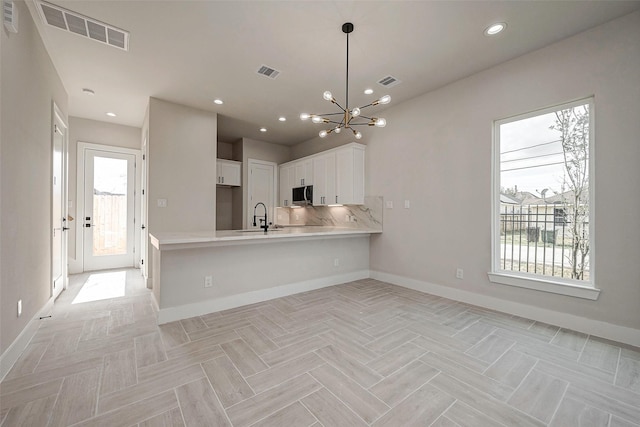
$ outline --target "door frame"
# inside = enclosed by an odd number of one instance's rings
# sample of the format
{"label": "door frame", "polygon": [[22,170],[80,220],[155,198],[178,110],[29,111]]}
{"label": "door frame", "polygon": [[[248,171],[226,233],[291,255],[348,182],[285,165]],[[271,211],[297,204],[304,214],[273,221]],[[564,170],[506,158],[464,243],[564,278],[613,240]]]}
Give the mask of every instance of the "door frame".
{"label": "door frame", "polygon": [[273,221],[275,218],[275,208],[277,204],[277,199],[278,191],[277,187],[278,177],[278,167],[277,163],[268,161],[249,158],[247,162],[247,193],[245,202],[246,206],[245,210],[246,216],[246,220],[245,222],[246,228],[252,228],[251,224],[253,216],[252,211],[253,207],[250,200],[252,192],[253,183],[251,171],[253,166],[256,165],[270,166],[273,168],[272,193],[272,199],[270,204],[271,208],[269,212],[269,216]]}
{"label": "door frame", "polygon": [[[62,126],[62,173],[61,197],[62,217],[64,218],[62,226],[70,226],[68,218],[68,161],[69,127],[64,115],[55,102],[52,102],[52,109],[51,136],[51,153],[52,157],[51,161],[50,182],[51,195],[50,206],[50,230],[54,229],[53,212],[53,170],[54,148],[54,142],[56,130],[58,123]],[[53,262],[53,234],[50,235],[50,255],[51,259],[50,272],[51,281],[50,286],[50,295],[54,299],[64,290],[68,288],[68,233],[63,228],[62,233],[61,264],[62,262],[62,286],[56,291],[53,279],[53,273],[54,269]]]}
{"label": "door frame", "polygon": [[141,212],[140,215],[140,223],[139,227],[140,233],[140,247],[139,266],[143,277],[146,283],[148,279],[149,269],[148,270],[149,260],[148,218],[148,211],[149,207],[148,202],[148,193],[147,189],[148,185],[148,130],[146,130],[144,135],[142,147],[142,153],[140,173],[141,179],[141,191],[139,192]]}
{"label": "door frame", "polygon": [[134,260],[133,266],[139,266],[140,262],[140,255],[139,244],[141,236],[141,231],[138,225],[140,222],[140,200],[138,196],[141,191],[141,177],[140,168],[142,155],[141,150],[107,145],[84,142],[78,141],[76,161],[77,165],[77,198],[77,220],[75,221],[76,233],[76,252],[78,264],[82,267],[83,272],[85,271],[84,252],[84,221],[81,220],[85,217],[84,207],[85,187],[84,171],[85,173],[85,150],[95,150],[123,154],[134,155],[135,159],[134,170],[135,179],[133,200],[134,199],[134,233],[133,242]]}

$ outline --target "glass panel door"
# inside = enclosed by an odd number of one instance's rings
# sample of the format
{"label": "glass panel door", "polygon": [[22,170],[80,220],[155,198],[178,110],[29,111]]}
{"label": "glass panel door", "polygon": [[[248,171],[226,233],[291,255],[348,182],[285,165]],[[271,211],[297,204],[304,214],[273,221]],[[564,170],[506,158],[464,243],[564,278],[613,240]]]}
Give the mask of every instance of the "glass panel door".
{"label": "glass panel door", "polygon": [[134,155],[109,152],[87,149],[85,153],[85,215],[83,219],[84,239],[84,271],[110,268],[133,267],[134,259],[134,209],[135,159]]}

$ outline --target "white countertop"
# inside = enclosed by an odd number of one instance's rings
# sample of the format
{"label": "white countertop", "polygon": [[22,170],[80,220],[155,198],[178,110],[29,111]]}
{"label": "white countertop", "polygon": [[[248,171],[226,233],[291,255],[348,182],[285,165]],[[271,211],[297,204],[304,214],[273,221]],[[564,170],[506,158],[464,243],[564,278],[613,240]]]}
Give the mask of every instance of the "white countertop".
{"label": "white countertop", "polygon": [[182,232],[164,232],[154,233],[149,235],[152,245],[158,249],[170,249],[173,245],[181,247],[187,247],[191,245],[204,246],[219,244],[252,243],[289,239],[319,237],[362,235],[381,233],[381,230],[338,227],[309,226],[298,227],[270,228],[268,232],[258,231],[226,230],[222,231]]}

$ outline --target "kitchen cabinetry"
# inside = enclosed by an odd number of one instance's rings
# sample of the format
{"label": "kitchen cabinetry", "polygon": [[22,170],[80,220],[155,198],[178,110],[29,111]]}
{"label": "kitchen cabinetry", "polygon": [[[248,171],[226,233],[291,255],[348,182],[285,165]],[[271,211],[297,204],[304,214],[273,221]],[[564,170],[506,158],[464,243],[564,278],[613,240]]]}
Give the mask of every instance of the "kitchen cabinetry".
{"label": "kitchen cabinetry", "polygon": [[357,144],[351,144],[347,147],[336,150],[336,203],[343,204],[364,204],[364,163],[365,157],[364,146]]}
{"label": "kitchen cabinetry", "polygon": [[295,165],[291,164],[286,164],[279,167],[279,206],[284,207],[288,207],[292,205],[292,189],[295,185]]}
{"label": "kitchen cabinetry", "polygon": [[314,184],[313,205],[321,205],[336,204],[336,155],[333,151],[329,153],[318,155],[313,158],[313,180]]}
{"label": "kitchen cabinetry", "polygon": [[313,185],[314,189],[313,204],[318,206],[336,204],[364,204],[364,176],[365,146],[357,143],[352,143],[280,165],[279,170],[280,179],[279,184],[280,195],[279,207],[291,206],[292,188],[304,185]]}
{"label": "kitchen cabinetry", "polygon": [[217,173],[217,185],[232,186],[241,186],[241,162],[233,161],[229,160],[217,159],[216,163]]}
{"label": "kitchen cabinetry", "polygon": [[299,187],[305,185],[312,185],[313,179],[313,160],[309,158],[280,165],[279,170],[279,205],[283,207],[292,206],[292,189],[295,187]]}
{"label": "kitchen cabinetry", "polygon": [[313,184],[313,159],[304,159],[299,161],[294,162],[295,172],[295,176],[294,187]]}

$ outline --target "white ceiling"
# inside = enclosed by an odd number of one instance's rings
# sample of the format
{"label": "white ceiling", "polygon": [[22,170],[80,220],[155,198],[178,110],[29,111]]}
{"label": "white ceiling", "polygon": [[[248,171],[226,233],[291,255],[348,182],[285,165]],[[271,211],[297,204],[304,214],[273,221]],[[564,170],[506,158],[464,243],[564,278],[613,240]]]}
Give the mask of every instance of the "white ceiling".
{"label": "white ceiling", "polygon": [[[141,1],[53,0],[55,4],[130,32],[130,51],[126,52],[43,24],[32,2],[29,7],[69,96],[69,115],[78,117],[141,127],[150,96],[219,113],[219,141],[231,141],[243,137],[290,145],[314,138],[323,127],[299,120],[300,112],[324,113],[336,111],[321,97],[324,90],[331,90],[338,101],[344,104],[345,94],[346,37],[340,28],[344,22],[352,22],[356,28],[350,36],[350,107],[365,104],[388,92],[392,97],[391,106],[638,9],[640,1]],[[507,30],[492,39],[483,35],[483,29],[497,21],[507,22]],[[274,81],[255,72],[263,63],[282,72]],[[403,82],[393,88],[384,88],[375,82],[389,74]],[[82,88],[95,90],[95,96],[83,95]],[[363,95],[366,86],[375,89],[374,95]],[[223,106],[213,104],[214,97],[225,101]],[[106,111],[116,112],[117,118],[106,117]],[[287,122],[278,122],[278,116],[286,116]],[[258,132],[261,125],[269,130],[265,133]]]}

